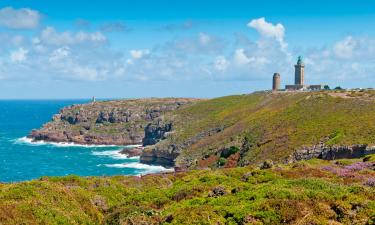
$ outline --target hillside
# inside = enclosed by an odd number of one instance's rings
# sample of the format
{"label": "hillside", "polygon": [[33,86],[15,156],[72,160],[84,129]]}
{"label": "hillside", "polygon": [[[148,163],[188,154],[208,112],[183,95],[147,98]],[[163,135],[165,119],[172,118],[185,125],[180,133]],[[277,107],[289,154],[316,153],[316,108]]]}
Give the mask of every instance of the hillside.
{"label": "hillside", "polygon": [[112,144],[119,145],[138,144],[149,145],[141,154],[141,162],[149,164],[161,164],[183,170],[187,168],[232,167],[262,163],[265,159],[277,162],[291,162],[303,159],[318,158],[329,159],[358,157],[375,152],[375,91],[369,90],[353,91],[289,92],[258,92],[246,95],[229,96],[205,100],[176,98],[105,101],[67,107],[63,109],[48,123],[38,130],[34,130],[30,135],[33,139],[60,142],[73,142],[83,144]]}
{"label": "hillside", "polygon": [[229,169],[209,170],[201,170],[177,173],[148,175],[141,177],[127,177],[123,176],[107,177],[92,177],[84,178],[75,176],[59,177],[44,177],[39,180],[9,184],[0,184],[0,224],[194,224],[334,224],[375,224],[375,155],[361,159],[330,161],[316,160],[305,161],[284,165],[278,165],[271,168],[241,167]]}
{"label": "hillside", "polygon": [[329,159],[337,157],[355,157],[356,153],[364,154],[374,152],[375,136],[375,92],[370,90],[362,91],[332,91],[310,92],[259,92],[247,95],[230,96],[201,101],[189,106],[169,113],[167,117],[173,121],[173,132],[164,140],[146,149],[141,158],[142,163],[156,163],[175,162],[178,168],[230,167],[258,163],[269,159],[279,162],[289,162],[306,158],[321,157]]}

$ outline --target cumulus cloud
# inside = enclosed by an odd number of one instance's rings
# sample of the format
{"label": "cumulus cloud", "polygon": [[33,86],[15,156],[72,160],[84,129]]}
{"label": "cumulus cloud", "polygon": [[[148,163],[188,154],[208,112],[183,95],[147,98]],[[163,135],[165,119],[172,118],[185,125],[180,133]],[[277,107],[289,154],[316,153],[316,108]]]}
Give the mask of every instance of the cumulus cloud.
{"label": "cumulus cloud", "polygon": [[264,17],[259,18],[251,20],[248,24],[248,27],[253,28],[259,32],[259,34],[263,36],[263,37],[272,38],[276,39],[280,44],[282,48],[286,48],[288,46],[287,45],[284,40],[285,30],[284,26],[283,25],[279,23],[275,25],[266,21]]}
{"label": "cumulus cloud", "polygon": [[247,64],[251,61],[247,56],[244,49],[236,49],[234,55],[234,60],[236,63],[241,65],[242,64]]}
{"label": "cumulus cloud", "polygon": [[329,46],[318,48],[308,49],[303,52],[305,59],[306,69],[308,73],[314,75],[308,77],[311,79],[334,83],[338,85],[339,82],[349,82],[354,85],[361,81],[373,79],[375,68],[374,58],[375,50],[375,39],[360,37],[347,36]]}
{"label": "cumulus cloud", "polygon": [[81,31],[79,32],[75,32],[75,33],[67,31],[63,32],[58,32],[55,28],[51,27],[47,27],[41,32],[39,40],[44,43],[52,45],[64,45],[85,44],[91,43],[96,44],[105,43],[107,39],[105,35],[100,32],[96,32],[90,33]]}
{"label": "cumulus cloud", "polygon": [[26,60],[27,58],[28,50],[25,50],[24,48],[20,48],[16,50],[11,52],[10,54],[10,58],[12,62],[22,62]]}
{"label": "cumulus cloud", "polygon": [[214,68],[218,71],[224,71],[228,68],[229,64],[229,63],[226,58],[225,56],[217,56],[214,63]]}
{"label": "cumulus cloud", "polygon": [[140,50],[130,50],[129,52],[132,58],[135,59],[139,59],[145,56],[146,55],[150,54],[150,50],[148,49],[142,49]]}
{"label": "cumulus cloud", "polygon": [[342,40],[340,41],[335,44],[333,50],[336,56],[340,58],[347,59],[348,59],[352,58],[355,50],[360,47],[359,45],[359,41],[350,36],[349,36]]}
{"label": "cumulus cloud", "polygon": [[21,77],[25,74],[37,74],[32,79],[43,79],[85,81],[96,81],[116,79],[143,81],[156,80],[178,81],[191,80],[216,80],[269,82],[274,72],[281,72],[283,84],[293,82],[293,67],[297,55],[303,55],[306,66],[307,83],[324,82],[330,79],[351,80],[369,77],[375,69],[374,57],[375,53],[375,39],[348,36],[325,47],[304,49],[298,48],[298,52],[289,52],[285,38],[285,27],[281,24],[273,24],[262,18],[250,20],[248,26],[260,33],[257,39],[250,38],[245,34],[236,34],[234,40],[226,39],[203,31],[178,37],[157,45],[152,48],[131,49],[126,52],[121,52],[111,48],[106,36],[99,31],[86,32],[59,31],[52,27],[47,27],[38,34],[30,38],[21,33],[16,35],[5,35],[0,33],[0,40],[10,45],[0,47],[0,60],[3,79],[11,77]]}
{"label": "cumulus cloud", "polygon": [[70,48],[68,47],[63,47],[59,48],[53,51],[50,56],[49,61],[52,62],[58,61],[63,59],[69,56],[70,54]]}
{"label": "cumulus cloud", "polygon": [[39,25],[41,17],[40,13],[37,11],[27,8],[15,9],[11,7],[7,7],[0,9],[0,25],[8,28],[17,29],[31,29],[35,28]]}

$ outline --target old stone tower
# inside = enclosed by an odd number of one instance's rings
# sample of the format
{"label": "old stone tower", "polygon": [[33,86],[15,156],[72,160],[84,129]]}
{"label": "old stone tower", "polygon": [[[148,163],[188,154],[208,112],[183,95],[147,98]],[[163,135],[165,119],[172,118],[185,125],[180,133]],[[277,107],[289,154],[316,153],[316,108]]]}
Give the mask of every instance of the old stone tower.
{"label": "old stone tower", "polygon": [[279,73],[274,73],[273,77],[273,81],[272,90],[275,91],[279,90],[280,88],[280,78],[281,80],[280,75]]}
{"label": "old stone tower", "polygon": [[295,66],[295,85],[304,85],[304,65],[302,59],[301,55],[300,57],[299,55],[297,63]]}

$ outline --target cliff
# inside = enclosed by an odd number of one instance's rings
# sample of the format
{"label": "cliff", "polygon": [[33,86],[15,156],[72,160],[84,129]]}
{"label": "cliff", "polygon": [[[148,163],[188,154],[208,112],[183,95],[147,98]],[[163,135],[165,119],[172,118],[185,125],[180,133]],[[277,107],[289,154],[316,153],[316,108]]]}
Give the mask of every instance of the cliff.
{"label": "cliff", "polygon": [[[165,113],[175,110],[183,106],[199,101],[198,99],[178,98],[169,98],[161,99],[154,98],[150,99],[138,99],[128,100],[102,101],[85,104],[74,105],[63,108],[58,114],[54,115],[52,121],[47,123],[41,128],[30,133],[29,137],[36,141],[42,140],[52,142],[72,142],[82,144],[128,145],[139,144],[155,144],[158,140],[162,139],[164,134],[163,129],[172,129],[167,127],[153,132],[151,124],[160,124],[163,119]],[[145,137],[145,129],[149,131]]]}
{"label": "cliff", "polygon": [[141,154],[140,160],[142,163],[174,166],[178,170],[198,168],[234,167],[260,163],[266,160],[277,162],[291,162],[304,159],[317,158],[327,159],[360,157],[374,152],[375,140],[375,90],[357,91],[284,92],[257,92],[252,94],[229,96],[205,100],[191,99],[144,99],[120,101],[110,101],[71,106],[63,109],[48,123],[38,130],[34,130],[30,136],[35,140],[40,140],[89,144],[113,144],[117,145],[140,144],[147,146]]}
{"label": "cliff", "polygon": [[247,95],[228,96],[199,102],[195,104],[173,112],[173,132],[169,132],[166,138],[155,145],[146,147],[141,158],[141,162],[148,163],[164,163],[169,160],[169,164],[175,164],[177,170],[183,170],[189,168],[226,167],[241,166],[260,163],[265,160],[271,160],[275,162],[289,162],[297,160],[315,158],[331,159],[347,157],[351,158],[363,156],[374,152],[375,138],[375,91],[367,90],[359,91],[331,91],[309,92],[259,92]]}

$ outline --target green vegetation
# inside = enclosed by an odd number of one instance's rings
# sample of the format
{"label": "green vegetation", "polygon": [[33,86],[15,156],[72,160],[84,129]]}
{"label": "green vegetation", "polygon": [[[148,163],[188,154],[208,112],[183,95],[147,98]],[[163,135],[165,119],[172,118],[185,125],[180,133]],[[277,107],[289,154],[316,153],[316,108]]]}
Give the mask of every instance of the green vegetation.
{"label": "green vegetation", "polygon": [[[358,94],[354,94],[350,91],[291,92],[270,93],[266,92],[259,92],[248,95],[229,96],[202,101],[169,113],[173,115],[174,125],[174,133],[165,140],[158,143],[156,147],[160,150],[168,149],[170,145],[177,146],[182,146],[176,161],[177,165],[184,165],[187,161],[190,168],[199,168],[201,164],[205,167],[214,167],[222,164],[224,160],[219,163],[208,156],[216,156],[218,161],[223,156],[222,152],[232,146],[236,147],[241,153],[238,157],[237,165],[247,165],[261,162],[268,159],[278,162],[284,162],[295,150],[299,150],[304,146],[312,146],[321,143],[328,145],[353,145],[362,144],[371,146],[375,144],[375,92],[370,90],[362,91]],[[228,162],[235,166],[233,157]]]}
{"label": "green vegetation", "polygon": [[0,184],[0,224],[375,224],[375,176],[373,156],[360,159],[332,162],[317,160],[303,161],[288,165],[278,165],[268,169],[261,169],[253,167],[242,167],[227,169],[201,170],[171,174],[159,174],[136,177],[117,176],[111,177],[92,177],[84,178],[76,176],[58,177],[44,177],[35,181],[9,184]]}

